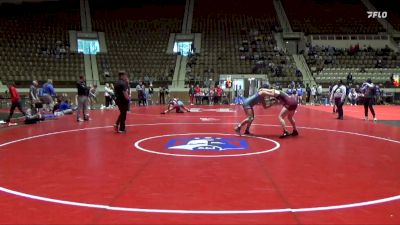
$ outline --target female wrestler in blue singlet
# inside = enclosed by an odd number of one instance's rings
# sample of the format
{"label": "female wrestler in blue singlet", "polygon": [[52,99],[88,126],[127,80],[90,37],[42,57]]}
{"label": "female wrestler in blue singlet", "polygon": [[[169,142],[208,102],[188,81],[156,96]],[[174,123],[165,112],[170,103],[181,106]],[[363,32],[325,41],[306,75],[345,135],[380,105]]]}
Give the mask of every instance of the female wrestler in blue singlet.
{"label": "female wrestler in blue singlet", "polygon": [[234,129],[237,134],[241,135],[241,127],[245,125],[247,125],[246,129],[244,134],[250,134],[250,127],[254,119],[254,113],[253,106],[260,103],[262,104],[264,108],[268,108],[267,107],[265,100],[266,95],[265,94],[262,90],[263,90],[263,88],[268,88],[269,86],[265,84],[262,88],[258,89],[260,90],[255,94],[251,96],[244,100],[243,104],[243,108],[247,116],[247,118],[243,120],[240,124],[237,125]]}
{"label": "female wrestler in blue singlet", "polygon": [[182,101],[177,98],[174,98],[170,100],[167,107],[168,107],[165,111],[161,112],[161,114],[165,114],[170,112],[171,111],[175,109],[176,111],[176,113],[183,113],[182,109],[186,111],[186,112],[190,112],[190,109],[186,107],[185,106]]}

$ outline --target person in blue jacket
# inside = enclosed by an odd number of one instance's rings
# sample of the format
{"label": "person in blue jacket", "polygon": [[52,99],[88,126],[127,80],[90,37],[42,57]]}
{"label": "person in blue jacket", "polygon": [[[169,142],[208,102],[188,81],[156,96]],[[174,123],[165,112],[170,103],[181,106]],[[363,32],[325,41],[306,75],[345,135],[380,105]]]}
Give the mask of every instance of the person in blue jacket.
{"label": "person in blue jacket", "polygon": [[303,97],[304,93],[304,91],[300,84],[298,84],[298,86],[296,90],[297,94],[297,98],[299,106],[301,104],[302,104]]}

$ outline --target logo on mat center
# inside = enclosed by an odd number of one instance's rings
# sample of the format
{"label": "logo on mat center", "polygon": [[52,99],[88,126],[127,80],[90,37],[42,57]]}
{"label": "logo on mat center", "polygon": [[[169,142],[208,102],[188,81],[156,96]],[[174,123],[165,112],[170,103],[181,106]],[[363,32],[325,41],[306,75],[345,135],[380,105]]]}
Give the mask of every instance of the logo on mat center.
{"label": "logo on mat center", "polygon": [[177,138],[169,140],[166,145],[166,148],[172,150],[187,150],[191,151],[202,150],[212,150],[216,151],[237,150],[248,150],[248,144],[245,139],[237,138],[233,138],[211,137],[196,137],[194,138]]}

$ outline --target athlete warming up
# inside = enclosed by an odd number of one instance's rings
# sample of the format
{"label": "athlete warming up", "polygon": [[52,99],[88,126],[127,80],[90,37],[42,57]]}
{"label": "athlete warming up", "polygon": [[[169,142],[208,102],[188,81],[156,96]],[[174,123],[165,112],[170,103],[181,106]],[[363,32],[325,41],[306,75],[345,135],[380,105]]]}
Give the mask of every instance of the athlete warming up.
{"label": "athlete warming up", "polygon": [[176,111],[176,113],[183,113],[183,110],[187,111],[185,112],[190,112],[190,109],[185,106],[182,101],[177,98],[174,98],[169,101],[169,102],[166,110],[160,113],[162,114],[165,114],[170,112],[175,109]]}
{"label": "athlete warming up", "polygon": [[257,93],[251,96],[244,100],[243,104],[243,108],[247,116],[247,118],[245,119],[239,124],[234,128],[235,132],[239,135],[241,135],[241,128],[245,125],[246,125],[246,129],[244,133],[244,134],[249,135],[250,133],[250,128],[252,123],[254,119],[254,112],[253,107],[257,104],[261,103],[265,109],[269,107],[267,105],[265,99],[267,97],[268,97],[266,92],[264,90],[269,87],[269,86],[265,84],[262,88],[259,89]]}

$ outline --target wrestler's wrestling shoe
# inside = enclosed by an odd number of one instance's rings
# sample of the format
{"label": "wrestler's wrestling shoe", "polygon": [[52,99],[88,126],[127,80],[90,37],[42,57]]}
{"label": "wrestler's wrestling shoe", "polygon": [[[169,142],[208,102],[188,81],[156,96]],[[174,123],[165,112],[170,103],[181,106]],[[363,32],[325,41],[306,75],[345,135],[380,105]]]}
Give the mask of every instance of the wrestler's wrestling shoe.
{"label": "wrestler's wrestling shoe", "polygon": [[235,134],[241,135],[241,128],[238,126],[237,125],[234,129],[234,131],[237,133]]}
{"label": "wrestler's wrestling shoe", "polygon": [[279,137],[281,138],[285,138],[291,135],[290,134],[290,133],[286,131]]}

